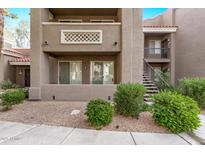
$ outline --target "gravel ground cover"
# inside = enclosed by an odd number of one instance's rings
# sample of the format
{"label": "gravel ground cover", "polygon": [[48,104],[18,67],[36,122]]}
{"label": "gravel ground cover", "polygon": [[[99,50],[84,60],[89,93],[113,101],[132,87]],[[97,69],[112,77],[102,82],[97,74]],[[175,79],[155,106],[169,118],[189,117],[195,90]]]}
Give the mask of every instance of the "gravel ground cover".
{"label": "gravel ground cover", "polygon": [[[10,121],[26,123],[43,124],[59,126],[73,127],[82,128],[93,129],[86,120],[86,116],[84,115],[87,102],[55,101],[26,101],[22,104],[16,105],[12,107],[12,110],[5,112],[0,112],[0,121]],[[144,112],[140,114],[139,119],[134,118],[130,117],[126,117],[119,115],[115,115],[112,123],[108,126],[103,128],[103,130],[127,131],[142,132],[170,133],[167,129],[155,123],[150,112]]]}

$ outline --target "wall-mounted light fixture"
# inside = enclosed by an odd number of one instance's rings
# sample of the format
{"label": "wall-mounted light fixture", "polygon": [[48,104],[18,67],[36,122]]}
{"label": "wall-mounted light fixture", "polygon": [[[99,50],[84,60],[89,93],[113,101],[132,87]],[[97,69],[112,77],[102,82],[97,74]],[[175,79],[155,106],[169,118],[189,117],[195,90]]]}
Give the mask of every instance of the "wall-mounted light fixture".
{"label": "wall-mounted light fixture", "polygon": [[22,69],[20,69],[18,74],[21,75],[23,74]]}
{"label": "wall-mounted light fixture", "polygon": [[115,41],[113,45],[116,46],[118,43]]}
{"label": "wall-mounted light fixture", "polygon": [[48,45],[48,41],[44,41],[44,45]]}

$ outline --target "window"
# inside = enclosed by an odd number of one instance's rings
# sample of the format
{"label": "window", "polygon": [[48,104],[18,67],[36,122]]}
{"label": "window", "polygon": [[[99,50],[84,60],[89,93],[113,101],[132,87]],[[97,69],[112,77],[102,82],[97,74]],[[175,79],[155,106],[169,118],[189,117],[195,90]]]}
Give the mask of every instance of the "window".
{"label": "window", "polygon": [[161,40],[150,40],[149,45],[150,51],[149,49],[150,54],[161,54]]}
{"label": "window", "polygon": [[59,61],[59,84],[81,84],[82,82],[82,62],[76,61]]}
{"label": "window", "polygon": [[95,23],[114,23],[115,21],[111,19],[109,20],[110,19],[106,20],[107,19],[103,20],[90,20],[90,22]]}
{"label": "window", "polygon": [[82,23],[82,19],[59,19],[58,21],[60,22],[73,23]]}
{"label": "window", "polygon": [[91,71],[90,77],[91,77],[90,79],[92,80],[90,80],[92,84],[113,84],[114,82],[114,62],[112,61],[92,61],[91,64],[91,69],[90,73]]}

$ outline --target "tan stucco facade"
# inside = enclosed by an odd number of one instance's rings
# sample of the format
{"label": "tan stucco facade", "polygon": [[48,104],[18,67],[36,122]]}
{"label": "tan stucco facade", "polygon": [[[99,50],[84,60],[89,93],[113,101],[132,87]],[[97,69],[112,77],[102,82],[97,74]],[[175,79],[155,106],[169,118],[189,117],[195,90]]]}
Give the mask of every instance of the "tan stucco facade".
{"label": "tan stucco facade", "polygon": [[177,84],[179,80],[185,77],[205,77],[205,70],[204,72],[205,65],[204,60],[205,54],[204,50],[205,46],[204,45],[204,41],[203,37],[205,33],[204,29],[205,23],[205,9],[196,9],[189,8],[185,9],[169,9],[164,13],[156,18],[150,19],[144,21],[144,26],[177,26],[177,33],[170,33],[169,36],[171,41],[170,50],[170,65],[172,82]]}
{"label": "tan stucco facade", "polygon": [[[113,94],[118,83],[126,83],[130,82],[134,83],[138,82],[142,83],[143,65],[143,43],[142,20],[142,9],[126,9],[108,9],[105,15],[106,10],[94,9],[89,9],[85,11],[79,9],[78,15],[72,15],[75,10],[63,9],[31,9],[31,59],[32,57],[31,66],[31,85],[29,93],[29,98],[32,100],[88,100],[92,98],[96,98],[113,99]],[[62,60],[71,61],[73,60],[82,61],[82,84],[78,85],[67,84],[63,85],[58,84],[58,62]],[[102,31],[102,42],[99,44],[62,44],[60,35],[62,30],[98,30]],[[97,85],[92,85],[90,81],[90,61],[114,61],[114,83],[110,85],[99,84]],[[81,19],[83,23],[69,23],[59,22],[58,19]],[[92,23],[90,20],[112,20],[115,22],[107,23]],[[81,15],[84,11],[85,16]]]}

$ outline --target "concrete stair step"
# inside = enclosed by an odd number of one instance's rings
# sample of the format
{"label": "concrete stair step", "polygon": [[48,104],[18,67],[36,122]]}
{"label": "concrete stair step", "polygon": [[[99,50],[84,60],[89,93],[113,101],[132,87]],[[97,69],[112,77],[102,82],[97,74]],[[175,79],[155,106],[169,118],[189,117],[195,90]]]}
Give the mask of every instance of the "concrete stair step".
{"label": "concrete stair step", "polygon": [[146,87],[155,86],[155,84],[151,83],[147,84],[142,84]]}
{"label": "concrete stair step", "polygon": [[158,93],[160,91],[158,90],[147,90],[147,93]]}
{"label": "concrete stair step", "polygon": [[153,105],[154,103],[151,101],[145,101],[145,103],[149,105]]}
{"label": "concrete stair step", "polygon": [[146,89],[151,90],[158,90],[158,88],[154,86],[148,86],[150,87],[145,87]]}
{"label": "concrete stair step", "polygon": [[155,94],[149,94],[151,93],[147,94],[148,93],[144,94],[144,97],[146,97],[144,98],[151,97]]}

